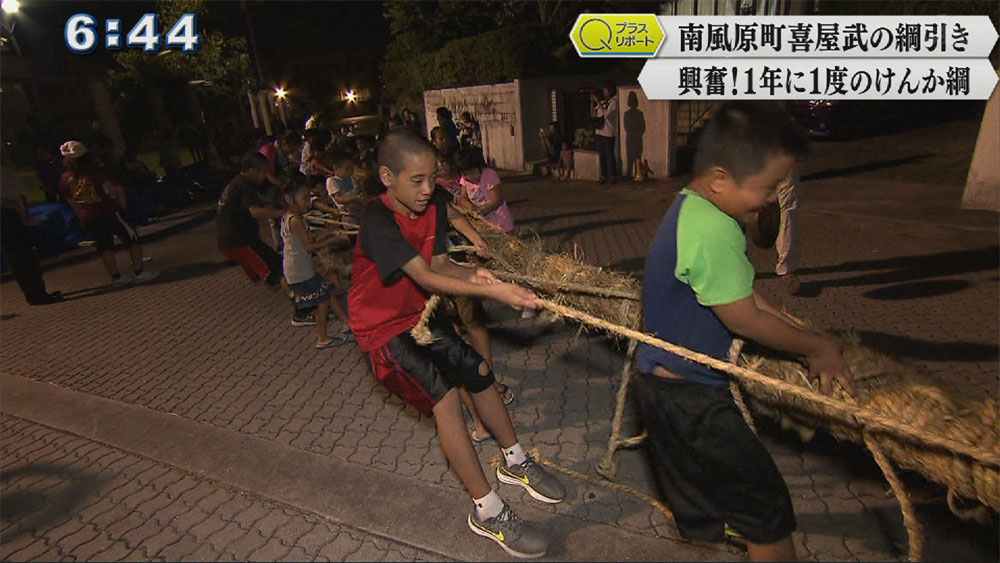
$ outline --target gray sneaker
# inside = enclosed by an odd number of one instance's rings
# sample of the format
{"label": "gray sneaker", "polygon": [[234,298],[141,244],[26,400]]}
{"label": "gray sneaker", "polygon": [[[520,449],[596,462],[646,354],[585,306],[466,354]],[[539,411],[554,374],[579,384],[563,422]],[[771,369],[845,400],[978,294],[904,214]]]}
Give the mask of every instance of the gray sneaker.
{"label": "gray sneaker", "polygon": [[506,504],[500,514],[495,517],[484,520],[479,519],[474,508],[468,519],[469,528],[478,535],[489,538],[499,544],[506,552],[515,557],[528,559],[544,556],[547,552],[549,544],[543,532],[533,525],[522,521]]}
{"label": "gray sneaker", "polygon": [[518,485],[526,489],[531,496],[537,500],[548,503],[558,503],[565,499],[566,493],[564,486],[550,473],[533,461],[531,457],[527,456],[525,461],[520,465],[509,467],[503,462],[498,466],[496,474],[499,481],[506,484]]}

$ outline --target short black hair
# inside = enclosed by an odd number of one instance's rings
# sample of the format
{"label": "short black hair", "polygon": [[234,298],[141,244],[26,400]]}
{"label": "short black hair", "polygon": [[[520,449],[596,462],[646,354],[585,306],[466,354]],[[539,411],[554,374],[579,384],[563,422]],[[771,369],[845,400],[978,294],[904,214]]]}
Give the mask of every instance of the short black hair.
{"label": "short black hair", "polygon": [[328,179],[324,176],[319,174],[313,174],[305,177],[307,182],[310,187],[314,187],[318,185],[322,186],[325,190],[326,179]]}
{"label": "short black hair", "polygon": [[311,181],[312,177],[304,175],[300,172],[292,174],[285,188],[285,195],[294,198],[300,191],[311,191],[313,184]]}
{"label": "short black hair", "polygon": [[483,168],[485,164],[481,151],[474,147],[462,147],[457,155],[455,161],[457,167],[459,171],[464,171],[476,168]]}
{"label": "short black hair", "polygon": [[389,131],[381,141],[378,148],[378,165],[387,167],[393,174],[397,174],[403,169],[405,156],[426,154],[435,155],[436,151],[430,142],[409,129]]}
{"label": "short black hair", "polygon": [[454,157],[450,155],[443,153],[439,151],[435,151],[436,158],[439,162],[448,164],[453,170],[458,170],[456,162]]}
{"label": "short black hair", "polygon": [[244,172],[252,169],[267,168],[267,160],[264,156],[255,150],[244,153],[240,162],[241,167],[239,171]]}
{"label": "short black hair", "polygon": [[327,158],[329,165],[335,168],[342,166],[349,162],[354,162],[353,157],[347,152],[341,150],[337,150],[328,155]]}
{"label": "short black hair", "polygon": [[302,138],[300,134],[293,130],[289,130],[283,135],[282,140],[290,146],[296,146],[302,144]]}
{"label": "short black hair", "polygon": [[797,126],[786,111],[778,103],[765,101],[734,101],[723,104],[716,112],[701,134],[694,161],[693,172],[695,177],[705,174],[712,166],[719,166],[727,170],[738,183],[763,169],[768,158],[776,154],[785,154],[798,158],[808,153],[808,141],[802,129]]}

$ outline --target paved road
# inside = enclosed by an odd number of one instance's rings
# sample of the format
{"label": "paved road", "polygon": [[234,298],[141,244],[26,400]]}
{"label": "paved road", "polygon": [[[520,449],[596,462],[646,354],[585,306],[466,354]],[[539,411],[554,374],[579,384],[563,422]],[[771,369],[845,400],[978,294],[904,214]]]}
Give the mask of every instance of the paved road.
{"label": "paved road", "polygon": [[[505,554],[463,529],[468,503],[440,451],[431,422],[376,385],[356,347],[314,351],[309,330],[290,327],[288,299],[248,282],[214,250],[214,224],[194,212],[183,223],[147,245],[163,275],[155,283],[113,291],[102,290],[103,270],[89,255],[57,259],[45,274],[51,288],[75,293],[66,303],[30,309],[11,281],[1,286],[4,398],[2,423],[3,527],[0,543],[5,559],[497,559]],[[833,329],[856,329],[869,344],[913,359],[930,374],[979,395],[997,389],[997,214],[952,210],[941,187],[855,180],[817,179],[804,189],[802,229],[804,297],[786,298],[768,272],[770,255],[754,251],[762,286],[794,312]],[[540,327],[499,308],[490,309],[501,326],[493,332],[497,370],[518,394],[512,410],[521,440],[570,469],[592,473],[608,435],[621,352],[598,334],[577,334],[575,327]],[[905,537],[897,507],[875,465],[859,448],[820,437],[809,444],[765,422],[761,432],[791,490],[799,522],[795,539],[802,556],[814,560],[892,560],[905,552]],[[637,273],[654,230],[677,183],[605,186],[524,178],[508,183],[505,193],[519,224],[536,229],[552,249],[580,246],[590,261]],[[636,496],[574,479],[568,503],[546,507],[504,487],[500,493],[525,515],[545,523],[559,539],[552,555],[564,559],[738,559],[729,548],[683,543],[663,515]],[[997,529],[960,523],[942,508],[942,491],[910,475],[928,531],[928,554],[936,559],[997,560]],[[645,494],[651,489],[641,450],[619,454],[619,481]],[[496,455],[495,446],[478,446],[484,465]]]}

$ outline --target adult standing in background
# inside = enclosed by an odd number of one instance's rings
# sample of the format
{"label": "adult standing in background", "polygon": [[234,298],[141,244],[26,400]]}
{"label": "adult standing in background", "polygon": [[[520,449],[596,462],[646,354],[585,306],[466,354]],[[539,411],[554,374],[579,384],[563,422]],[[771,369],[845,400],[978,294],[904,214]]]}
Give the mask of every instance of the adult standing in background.
{"label": "adult standing in background", "polygon": [[780,222],[776,242],[777,262],[775,271],[788,293],[796,296],[802,290],[800,281],[795,273],[798,267],[798,245],[795,240],[795,226],[798,203],[797,190],[798,192],[799,177],[797,169],[793,169],[787,177],[779,183],[777,188]]}
{"label": "adult standing in background", "polygon": [[448,149],[445,154],[453,154],[457,152],[460,146],[459,141],[459,131],[453,120],[452,112],[443,106],[436,109],[436,117],[439,125],[444,133]]}
{"label": "adult standing in background", "polygon": [[615,182],[618,175],[617,162],[615,155],[615,146],[618,135],[618,108],[617,89],[614,83],[608,81],[603,88],[603,97],[599,99],[595,94],[591,95],[592,108],[591,116],[598,120],[595,132],[596,136],[600,169],[600,184]]}
{"label": "adult standing in background", "polygon": [[0,249],[6,264],[11,271],[27,302],[31,305],[41,305],[63,301],[61,292],[47,292],[37,256],[32,244],[33,236],[27,227],[37,225],[38,221],[28,216],[26,209],[23,186],[12,171],[4,165],[0,165],[0,183],[3,193],[0,204]]}

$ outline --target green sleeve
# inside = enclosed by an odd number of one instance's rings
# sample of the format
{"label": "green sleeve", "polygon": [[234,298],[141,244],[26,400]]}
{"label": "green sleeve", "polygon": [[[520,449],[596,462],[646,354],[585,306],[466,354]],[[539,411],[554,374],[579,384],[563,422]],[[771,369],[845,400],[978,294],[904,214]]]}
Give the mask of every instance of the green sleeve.
{"label": "green sleeve", "polygon": [[677,279],[689,285],[695,293],[699,303],[705,306],[724,305],[752,296],[755,271],[746,254],[747,245],[745,235],[736,221],[716,208],[713,204],[696,196],[688,196],[678,218],[677,237],[677,262],[675,272]]}

